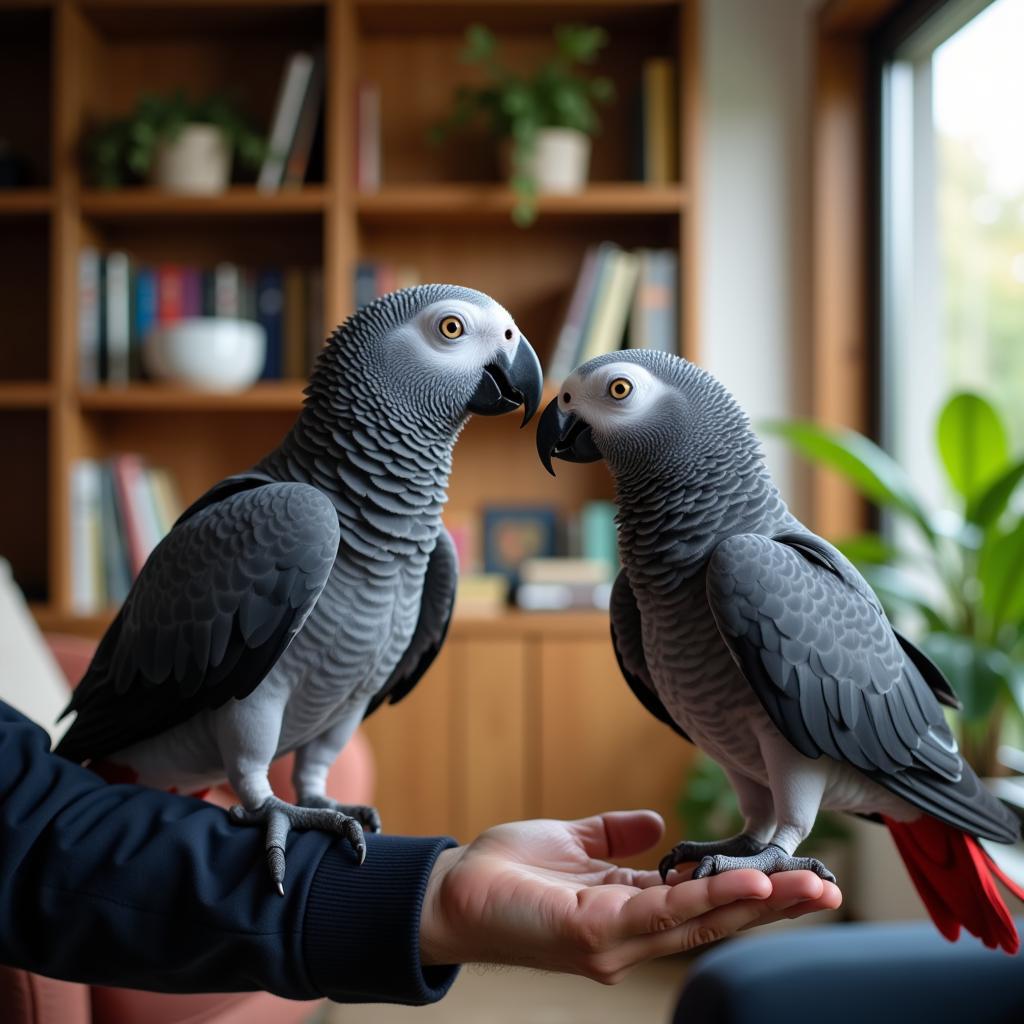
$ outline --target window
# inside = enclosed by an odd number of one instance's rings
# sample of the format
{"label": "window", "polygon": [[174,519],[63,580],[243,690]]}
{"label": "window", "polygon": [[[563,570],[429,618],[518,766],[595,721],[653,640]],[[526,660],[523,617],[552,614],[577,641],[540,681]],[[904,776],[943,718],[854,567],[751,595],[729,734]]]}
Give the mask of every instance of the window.
{"label": "window", "polygon": [[988,395],[1011,423],[1017,444],[1024,443],[1024,50],[1024,0],[994,0],[990,3],[956,1],[938,5],[931,16],[889,47],[882,78],[882,183],[881,193],[882,431],[886,444],[910,471],[926,496],[940,498],[945,485],[934,453],[933,427],[938,409],[951,392],[965,387]]}

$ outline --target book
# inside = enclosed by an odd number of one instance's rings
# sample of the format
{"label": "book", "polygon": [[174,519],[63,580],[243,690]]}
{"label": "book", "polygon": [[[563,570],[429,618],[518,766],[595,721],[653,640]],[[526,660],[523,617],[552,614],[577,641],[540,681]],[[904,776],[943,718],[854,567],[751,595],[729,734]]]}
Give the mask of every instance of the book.
{"label": "book", "polygon": [[139,490],[138,481],[143,472],[142,460],[138,455],[122,454],[109,460],[116,490],[116,498],[121,514],[124,540],[133,579],[137,576],[151,551],[151,536],[148,519],[144,520],[138,499]]}
{"label": "book", "polygon": [[561,329],[554,347],[547,374],[548,381],[558,386],[578,364],[577,358],[589,310],[594,296],[596,275],[605,252],[610,247],[610,243],[604,243],[600,246],[591,246],[585,251]]}
{"label": "book", "polygon": [[547,583],[523,583],[518,586],[515,593],[515,604],[526,611],[563,611],[575,609],[607,609],[610,603],[611,583],[565,583],[549,582]]}
{"label": "book", "polygon": [[674,353],[679,352],[677,315],[678,303],[678,257],[673,249],[639,251],[640,267],[630,322],[628,344],[632,348],[649,348]]}
{"label": "book", "polygon": [[619,563],[615,517],[615,507],[612,502],[596,500],[585,503],[580,512],[580,553],[583,558],[605,565],[606,579],[612,580],[619,569]]}
{"label": "book", "polygon": [[666,58],[651,58],[644,62],[642,72],[643,89],[644,141],[643,167],[645,179],[648,183],[665,184],[678,180],[678,147],[676,87],[674,62]]}
{"label": "book", "polygon": [[381,167],[381,119],[379,86],[365,81],[360,83],[357,89],[356,189],[365,192],[377,191],[380,187],[382,178]]}
{"label": "book", "polygon": [[377,297],[376,282],[376,265],[369,263],[360,263],[356,265],[354,295],[356,310],[367,305]]}
{"label": "book", "polygon": [[288,267],[284,273],[283,342],[284,357],[283,362],[283,375],[289,379],[298,379],[306,377],[308,372],[305,285],[303,269],[296,267]]}
{"label": "book", "polygon": [[157,273],[157,316],[159,325],[166,325],[174,322],[182,318],[184,305],[184,284],[182,268],[176,265],[164,264],[159,267]]}
{"label": "book", "polygon": [[284,172],[283,185],[291,187],[300,187],[305,180],[309,166],[311,152],[318,122],[321,116],[324,74],[324,58],[322,50],[314,55],[312,69],[301,104],[298,120]]}
{"label": "book", "polygon": [[560,557],[529,558],[522,562],[519,568],[519,579],[521,583],[552,584],[586,584],[591,586],[609,581],[608,563],[600,559]]}
{"label": "book", "polygon": [[105,380],[112,385],[128,384],[130,376],[130,351],[131,329],[130,304],[130,267],[129,258],[125,252],[110,252],[105,259],[106,266],[103,285],[105,313],[104,321],[105,331]]}
{"label": "book", "polygon": [[602,272],[592,315],[588,321],[586,333],[577,362],[583,363],[600,355],[617,350],[622,344],[634,292],[638,268],[638,260],[635,254],[617,249],[606,258],[607,270]]}
{"label": "book", "polygon": [[314,66],[314,59],[310,53],[296,52],[289,57],[283,72],[271,121],[266,154],[258,174],[256,186],[260,191],[273,192],[279,189],[283,181],[286,166],[298,126],[300,113]]}
{"label": "book", "polygon": [[139,369],[139,351],[156,323],[158,314],[157,274],[152,268],[140,267],[135,270],[133,281],[134,296],[131,346],[130,371],[133,378],[141,375]]}
{"label": "book", "polygon": [[240,268],[234,263],[223,262],[216,265],[214,269],[214,315],[222,317],[241,317],[241,290],[242,286]]}
{"label": "book", "polygon": [[456,594],[456,607],[460,613],[472,612],[477,613],[495,613],[500,611],[507,605],[509,586],[507,578],[499,573],[471,573],[459,575]]}
{"label": "book", "polygon": [[147,480],[153,496],[161,532],[161,536],[166,536],[174,525],[184,508],[173,477],[168,470],[161,467],[152,467],[147,469]]}
{"label": "book", "polygon": [[70,518],[71,548],[71,602],[73,611],[78,614],[90,614],[102,608],[105,588],[102,578],[102,541],[100,521],[101,483],[99,463],[90,459],[80,459],[72,463],[70,486],[71,513]]}
{"label": "book", "polygon": [[264,269],[257,275],[256,286],[257,321],[263,326],[266,333],[266,361],[260,378],[274,380],[281,379],[283,366],[283,327],[284,285],[282,272],[277,269]]}
{"label": "book", "polygon": [[80,383],[87,386],[94,385],[100,380],[100,349],[102,322],[102,305],[100,289],[101,277],[101,257],[98,251],[86,246],[79,252],[78,271],[78,333],[79,377]]}
{"label": "book", "polygon": [[183,317],[197,317],[202,316],[202,272],[198,267],[186,266],[181,269],[182,291],[182,298],[181,313]]}
{"label": "book", "polygon": [[131,565],[126,547],[122,513],[117,498],[117,490],[111,465],[107,462],[99,466],[101,486],[101,515],[102,557],[106,586],[105,596],[108,603],[120,604],[126,598],[132,583]]}

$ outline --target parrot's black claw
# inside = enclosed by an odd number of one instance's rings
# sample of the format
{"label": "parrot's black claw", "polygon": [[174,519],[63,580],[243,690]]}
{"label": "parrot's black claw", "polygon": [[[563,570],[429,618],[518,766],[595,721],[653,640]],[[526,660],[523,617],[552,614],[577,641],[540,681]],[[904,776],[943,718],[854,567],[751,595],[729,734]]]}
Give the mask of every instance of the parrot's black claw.
{"label": "parrot's black claw", "polygon": [[333,810],[354,818],[362,825],[363,829],[375,833],[379,833],[383,830],[379,812],[375,807],[366,805],[351,805],[340,803],[326,796],[319,794],[302,794],[298,802],[303,807]]}
{"label": "parrot's black claw", "polygon": [[[229,810],[229,817],[234,824],[243,825],[263,824],[265,828],[265,845],[267,862],[272,882],[280,895],[284,894],[285,856],[288,834],[293,829],[300,831],[315,830],[330,832],[342,837],[351,845],[360,865],[366,860],[366,845],[362,825],[357,818],[331,806],[314,808],[294,806],[271,795],[259,808],[252,810],[236,805]],[[377,812],[372,808],[360,808],[366,810]]]}
{"label": "parrot's black claw", "polygon": [[759,870],[768,875],[785,871],[810,870],[824,880],[835,883],[836,877],[819,859],[807,857],[791,857],[778,847],[769,843],[761,852],[751,856],[732,857],[719,854],[704,857],[693,873],[693,878],[698,879],[734,870],[747,869]]}
{"label": "parrot's black claw", "polygon": [[754,855],[765,849],[766,844],[745,833],[742,833],[721,841],[699,842],[681,841],[660,861],[658,869],[664,883],[667,879],[669,873],[681,864],[702,862],[706,857],[717,855],[740,857]]}

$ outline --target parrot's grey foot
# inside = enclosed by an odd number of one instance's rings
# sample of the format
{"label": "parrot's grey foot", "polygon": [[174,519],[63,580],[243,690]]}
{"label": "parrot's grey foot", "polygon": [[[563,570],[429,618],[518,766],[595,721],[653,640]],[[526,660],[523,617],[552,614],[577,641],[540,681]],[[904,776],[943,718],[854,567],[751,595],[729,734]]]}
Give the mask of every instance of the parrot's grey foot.
{"label": "parrot's grey foot", "polygon": [[767,845],[745,832],[724,840],[709,842],[693,842],[683,841],[679,843],[660,861],[658,870],[664,882],[667,878],[668,874],[680,864],[701,862],[710,857],[717,855],[732,857],[744,857],[757,854],[764,850]]}
{"label": "parrot's grey foot", "polygon": [[315,830],[333,833],[346,839],[352,847],[361,865],[365,859],[366,847],[362,824],[354,817],[332,808],[311,808],[292,805],[270,795],[258,809],[251,811],[240,805],[233,806],[228,813],[232,822],[241,825],[264,824],[267,861],[272,879],[280,895],[284,895],[283,882],[285,871],[285,853],[288,834],[293,828],[300,831]]}
{"label": "parrot's grey foot", "polygon": [[752,869],[761,871],[767,875],[785,871],[810,870],[826,881],[835,882],[835,876],[821,861],[815,858],[789,856],[779,847],[769,843],[762,851],[753,855],[740,857],[717,855],[704,857],[693,874],[694,880],[734,870],[745,869]]}
{"label": "parrot's grey foot", "polygon": [[300,796],[299,803],[303,807],[325,809],[336,811],[354,818],[367,830],[373,833],[380,833],[382,829],[381,818],[377,809],[373,806],[361,805],[349,805],[340,803],[322,794],[305,794]]}

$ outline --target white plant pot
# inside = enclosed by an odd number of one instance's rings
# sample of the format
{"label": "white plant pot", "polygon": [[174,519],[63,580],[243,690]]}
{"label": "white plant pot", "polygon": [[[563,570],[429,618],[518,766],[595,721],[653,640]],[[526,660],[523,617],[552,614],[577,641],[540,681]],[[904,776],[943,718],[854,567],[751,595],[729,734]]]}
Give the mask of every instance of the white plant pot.
{"label": "white plant pot", "polygon": [[162,143],[158,146],[151,176],[151,183],[167,191],[189,194],[216,194],[224,191],[230,182],[232,155],[231,147],[222,130],[214,125],[196,123],[186,125],[174,140]]}
{"label": "white plant pot", "polygon": [[263,326],[253,321],[222,317],[200,317],[184,319],[155,330],[148,336],[142,348],[143,363],[148,373],[156,379],[182,384],[199,390],[230,392],[243,390],[255,383],[262,373],[266,358],[266,332]]}
{"label": "white plant pot", "polygon": [[[538,192],[552,194],[566,194],[580,192],[587,186],[591,146],[591,137],[580,131],[568,128],[550,127],[538,130],[533,156],[527,163],[526,171],[536,182]],[[504,139],[500,153],[502,169],[506,177],[510,175],[512,160],[511,142]]]}

